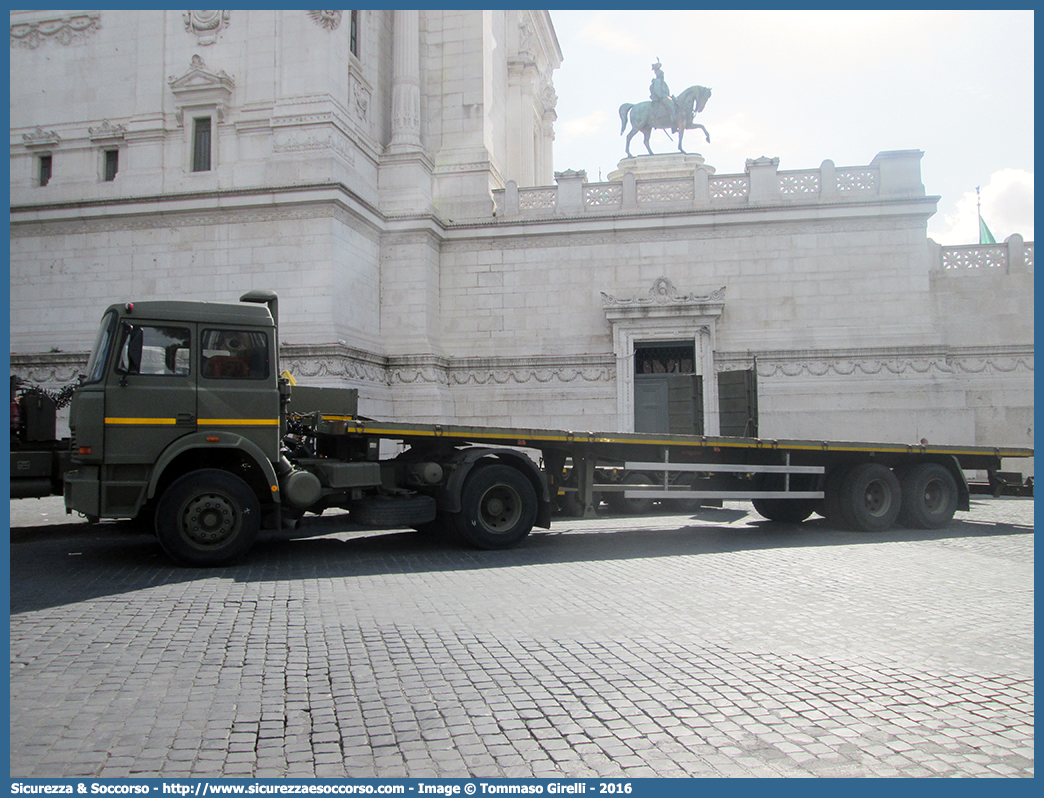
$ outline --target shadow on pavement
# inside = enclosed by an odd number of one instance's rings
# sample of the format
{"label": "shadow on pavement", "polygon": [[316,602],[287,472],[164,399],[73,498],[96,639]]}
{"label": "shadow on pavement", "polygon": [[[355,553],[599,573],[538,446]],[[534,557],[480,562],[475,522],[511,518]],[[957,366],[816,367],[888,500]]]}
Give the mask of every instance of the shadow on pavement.
{"label": "shadow on pavement", "polygon": [[[247,582],[402,574],[696,555],[767,549],[858,545],[1033,534],[1031,526],[977,521],[955,521],[941,530],[895,530],[875,534],[841,531],[817,517],[798,525],[773,523],[737,510],[704,508],[695,516],[604,519],[609,529],[599,528],[598,522],[557,519],[551,531],[537,530],[518,548],[502,551],[477,551],[442,536],[429,536],[410,531],[364,531],[344,524],[344,517],[311,519],[307,528],[324,537],[260,540],[242,563],[219,568],[189,569],[172,565],[151,534],[129,523],[75,524],[13,529],[10,561],[11,611],[13,615],[161,586],[218,578]],[[750,516],[745,526],[729,525]]]}

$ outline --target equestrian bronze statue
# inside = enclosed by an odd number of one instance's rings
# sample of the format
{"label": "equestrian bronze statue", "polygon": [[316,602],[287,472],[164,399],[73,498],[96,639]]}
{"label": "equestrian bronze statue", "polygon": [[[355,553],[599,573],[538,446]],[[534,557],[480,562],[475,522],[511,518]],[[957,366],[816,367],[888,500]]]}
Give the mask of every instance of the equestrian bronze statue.
{"label": "equestrian bronze statue", "polygon": [[700,129],[704,132],[707,142],[710,142],[709,132],[702,124],[694,122],[695,114],[702,111],[711,95],[711,88],[693,85],[685,90],[670,103],[668,98],[646,101],[635,104],[626,103],[620,106],[619,112],[622,124],[621,135],[625,132],[629,118],[632,128],[626,138],[625,151],[630,158],[629,143],[638,131],[643,132],[645,146],[650,155],[654,154],[650,146],[650,134],[654,128],[678,133],[678,150],[683,153],[683,136],[685,130]]}

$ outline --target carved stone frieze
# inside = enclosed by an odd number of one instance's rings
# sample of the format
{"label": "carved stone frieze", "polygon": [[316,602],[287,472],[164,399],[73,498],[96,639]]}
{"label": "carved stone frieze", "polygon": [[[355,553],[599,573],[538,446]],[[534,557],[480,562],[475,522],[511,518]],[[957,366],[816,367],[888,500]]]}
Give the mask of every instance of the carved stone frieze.
{"label": "carved stone frieze", "polygon": [[829,377],[853,377],[891,375],[969,375],[1034,373],[1033,346],[1010,346],[1012,347],[932,348],[911,347],[898,350],[853,350],[750,353],[716,353],[716,372],[750,369],[756,358],[758,376],[764,378]]}
{"label": "carved stone frieze", "polygon": [[224,30],[230,25],[230,10],[201,10],[199,11],[186,11],[183,15],[186,32],[196,35],[199,46],[207,46],[216,42]]}
{"label": "carved stone frieze", "polygon": [[43,147],[52,147],[57,145],[61,139],[57,132],[53,131],[44,131],[41,127],[37,126],[33,131],[22,135],[23,144],[28,148]]}
{"label": "carved stone frieze", "polygon": [[10,26],[10,43],[12,48],[27,49],[35,49],[48,42],[64,46],[83,44],[89,36],[101,29],[100,11],[89,11],[84,13],[50,17],[31,22],[21,22]]}
{"label": "carved stone frieze", "polygon": [[126,128],[123,124],[112,125],[108,120],[104,120],[100,126],[89,128],[89,135],[92,141],[110,140],[113,139],[123,139],[126,134]]}
{"label": "carved stone frieze", "polygon": [[308,10],[308,15],[317,25],[327,30],[333,31],[337,29],[341,23],[343,11],[339,10]]}
{"label": "carved stone frieze", "polygon": [[354,165],[355,159],[354,149],[346,136],[335,129],[327,127],[323,129],[280,131],[273,136],[273,151],[279,153],[286,153],[325,150],[330,150],[342,158],[350,165]]}
{"label": "carved stone frieze", "polygon": [[76,383],[80,375],[85,373],[89,353],[70,352],[72,353],[59,352],[29,355],[11,354],[10,359],[11,374],[34,384],[50,389]]}
{"label": "carved stone frieze", "polygon": [[585,355],[573,357],[472,358],[450,359],[433,356],[401,356],[385,357],[354,349],[343,343],[323,345],[282,345],[281,350],[282,363],[295,377],[316,378],[335,378],[351,382],[365,382],[383,385],[405,385],[478,386],[562,384],[600,382],[614,383],[616,376],[615,360],[612,355]]}
{"label": "carved stone frieze", "polygon": [[616,307],[664,305],[673,305],[684,306],[711,302],[715,303],[725,301],[726,285],[706,295],[690,294],[680,295],[677,289],[669,278],[661,276],[654,281],[652,286],[646,294],[625,298],[620,298],[601,292],[603,308]]}

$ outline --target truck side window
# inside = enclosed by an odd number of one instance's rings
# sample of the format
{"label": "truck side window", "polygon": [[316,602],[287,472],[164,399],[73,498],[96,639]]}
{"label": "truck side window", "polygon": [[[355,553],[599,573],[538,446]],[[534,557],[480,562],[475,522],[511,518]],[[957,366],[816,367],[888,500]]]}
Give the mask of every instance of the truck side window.
{"label": "truck side window", "polygon": [[204,377],[216,379],[266,379],[269,375],[268,337],[266,333],[258,331],[208,329],[202,332],[202,342],[201,373]]}
{"label": "truck side window", "polygon": [[188,375],[190,370],[190,333],[188,329],[179,327],[125,324],[117,361],[116,369],[119,373],[128,374],[180,376]]}

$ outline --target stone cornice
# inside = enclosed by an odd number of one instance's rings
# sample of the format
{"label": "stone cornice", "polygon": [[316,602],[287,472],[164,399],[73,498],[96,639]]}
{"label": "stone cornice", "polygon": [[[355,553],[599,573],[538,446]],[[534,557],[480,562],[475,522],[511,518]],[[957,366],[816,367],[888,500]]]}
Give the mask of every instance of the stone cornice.
{"label": "stone cornice", "polygon": [[[341,206],[377,231],[384,230],[384,217],[379,210],[342,183],[327,183],[172,193],[14,206],[10,208],[12,236],[19,228],[42,224],[71,223],[81,226],[99,220],[111,221],[134,217],[145,226],[156,226],[145,221],[154,215],[160,225],[164,215],[193,213],[203,218],[233,211],[265,209],[268,215],[291,212],[294,208],[307,204],[323,205],[332,202]],[[193,211],[184,210],[190,204]],[[40,235],[35,229],[31,234]]]}

